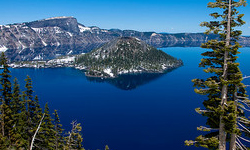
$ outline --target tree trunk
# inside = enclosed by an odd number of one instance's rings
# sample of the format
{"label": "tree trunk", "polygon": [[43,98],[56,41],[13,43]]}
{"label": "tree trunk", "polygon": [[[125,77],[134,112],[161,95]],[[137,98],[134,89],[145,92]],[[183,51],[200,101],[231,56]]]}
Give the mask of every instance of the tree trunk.
{"label": "tree trunk", "polygon": [[230,150],[236,150],[236,134],[234,133],[231,134],[230,145]]}
{"label": "tree trunk", "polygon": [[4,128],[5,124],[4,120],[5,120],[4,116],[5,118],[4,114],[5,116],[4,108],[3,104],[4,106],[4,100],[1,101],[3,101],[1,107],[2,112],[1,113],[2,119],[1,123],[2,131],[2,137],[6,136],[5,135],[5,129]]}
{"label": "tree trunk", "polygon": [[[225,124],[223,122],[223,116],[224,115],[220,116],[219,134],[219,150],[226,150],[226,135],[225,128],[224,130]],[[231,6],[232,0],[227,0],[229,1],[228,6],[228,11],[227,26],[226,37],[226,41],[225,48],[228,48],[230,44],[231,32]],[[228,55],[229,53],[227,49],[226,50],[224,54],[224,60],[223,73],[222,78],[225,80],[227,80],[228,65],[227,62],[228,64],[227,58],[228,60]],[[221,104],[223,110],[224,108],[224,106],[227,101],[227,89],[228,89],[227,85],[224,84],[222,88],[221,99]]]}
{"label": "tree trunk", "polygon": [[220,120],[219,131],[219,150],[226,150],[226,135],[225,128],[224,130],[225,124],[223,122],[223,116],[220,116]]}
{"label": "tree trunk", "polygon": [[45,114],[46,113],[44,113],[38,126],[37,130],[36,130],[34,135],[33,136],[32,141],[30,146],[30,150],[32,150],[35,138],[38,132],[38,130],[39,130],[44,118]]}
{"label": "tree trunk", "polygon": [[[236,150],[236,138],[237,134],[236,133],[232,133],[231,135],[230,144],[230,150]],[[235,111],[237,111],[237,98],[238,100],[237,96],[238,88],[236,85],[234,95],[234,104],[236,107],[235,106]],[[237,124],[237,114],[234,115],[236,115],[235,118],[236,116],[235,124]]]}

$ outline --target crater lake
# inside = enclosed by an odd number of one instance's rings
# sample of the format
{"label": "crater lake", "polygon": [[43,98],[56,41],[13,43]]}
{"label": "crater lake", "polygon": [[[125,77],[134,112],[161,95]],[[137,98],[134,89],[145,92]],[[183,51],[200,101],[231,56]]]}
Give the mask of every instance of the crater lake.
{"label": "crater lake", "polygon": [[[200,54],[207,50],[196,47],[187,48],[181,47],[169,48],[162,48],[163,51],[179,59],[183,60],[184,66],[170,71],[164,74],[143,74],[135,76],[131,75],[125,75],[117,79],[108,80],[87,78],[82,71],[71,68],[28,69],[10,69],[12,77],[17,77],[22,88],[25,84],[24,80],[28,74],[32,78],[35,95],[38,95],[42,107],[48,102],[51,114],[54,109],[58,110],[59,115],[64,128],[69,131],[71,127],[70,123],[75,120],[82,124],[83,145],[86,150],[95,150],[100,149],[104,150],[106,144],[112,150],[182,150],[201,149],[203,148],[188,147],[183,145],[185,140],[193,140],[202,133],[196,130],[197,126],[205,125],[206,118],[203,117],[195,112],[195,108],[202,107],[202,101],[207,97],[196,94],[191,80],[195,78],[202,78],[204,79],[210,75],[203,72],[198,66],[199,62],[202,57]],[[241,48],[239,57],[240,67],[243,75],[250,75],[250,48]],[[250,84],[250,78],[243,83]]]}

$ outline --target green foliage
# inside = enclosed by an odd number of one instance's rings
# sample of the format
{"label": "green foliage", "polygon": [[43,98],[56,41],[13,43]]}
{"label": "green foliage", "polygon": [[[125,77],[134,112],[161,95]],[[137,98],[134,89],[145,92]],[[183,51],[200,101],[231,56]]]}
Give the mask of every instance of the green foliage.
{"label": "green foliage", "polygon": [[107,144],[105,147],[105,150],[110,150]]}
{"label": "green foliage", "polygon": [[[85,66],[87,71],[88,75],[97,75],[98,77],[97,71],[100,75],[105,74],[104,69],[111,69],[111,72],[116,76],[121,72],[131,70],[143,70],[147,72],[162,72],[171,65],[173,67],[182,65],[181,61],[167,54],[162,51],[147,45],[143,45],[146,44],[134,38],[129,38],[127,39],[122,39],[118,40],[116,44],[110,46],[109,43],[104,46],[89,53],[81,55],[76,58],[76,65],[81,66]],[[165,66],[166,68],[162,67]]]}
{"label": "green foliage", "polygon": [[66,150],[75,149],[80,150],[84,150],[84,147],[83,149],[81,142],[82,144],[82,140],[83,140],[81,135],[80,133],[82,129],[81,124],[76,122],[77,121],[74,121],[70,124],[72,124],[72,129],[69,133],[68,131],[68,136],[66,138],[67,143],[66,146]]}
{"label": "green foliage", "polygon": [[203,147],[209,149],[218,149],[215,147],[218,147],[219,143],[219,142],[218,138],[214,137],[208,138],[209,137],[205,137],[201,135],[197,137],[196,140],[197,142],[195,144],[196,147]]}
{"label": "green foliage", "polygon": [[[69,148],[72,149],[83,149],[81,144],[82,140],[81,132],[81,128],[80,124],[77,124],[75,129],[72,132],[70,140],[70,145],[67,145],[67,141],[63,135],[63,131],[57,111],[54,112],[55,120],[52,119],[49,109],[48,104],[45,105],[44,112],[44,118],[42,119],[43,114],[43,110],[40,106],[38,96],[33,96],[34,91],[33,90],[31,77],[27,76],[24,92],[20,91],[20,86],[18,83],[17,79],[14,79],[13,88],[10,80],[11,76],[8,68],[7,61],[3,52],[0,59],[0,61],[2,68],[0,76],[0,83],[1,85],[0,92],[0,148],[1,150],[10,149],[30,149],[32,137],[35,136],[34,144],[32,148],[35,149],[60,150]],[[38,129],[38,127],[41,122],[41,125]],[[35,137],[36,130],[38,131]]]}
{"label": "green foliage", "polygon": [[[242,20],[243,14],[238,14],[237,7],[246,5],[246,1],[244,0],[237,2],[232,0],[232,6],[230,9],[229,1],[216,0],[215,2],[208,2],[208,8],[219,8],[223,11],[210,14],[213,18],[219,20],[217,21],[204,22],[200,25],[208,28],[206,34],[212,33],[221,35],[219,40],[211,40],[201,45],[202,49],[203,48],[212,50],[202,53],[203,57],[199,65],[199,66],[204,68],[204,72],[211,73],[211,77],[204,79],[196,79],[192,80],[196,88],[195,91],[197,94],[206,95],[207,99],[203,101],[204,110],[197,108],[195,111],[208,118],[206,124],[210,127],[208,128],[198,127],[199,130],[208,132],[209,133],[197,137],[195,141],[185,141],[186,145],[193,145],[211,149],[219,149],[219,143],[224,141],[220,137],[223,133],[227,134],[230,138],[235,134],[239,135],[243,132],[238,129],[237,123],[238,117],[243,117],[244,115],[243,110],[238,107],[237,96],[247,97],[244,84],[240,82],[243,80],[239,67],[239,63],[236,61],[238,57],[235,55],[239,54],[238,50],[241,46],[236,42],[241,34],[241,31],[233,29],[236,27],[243,25],[245,22]],[[236,141],[230,140],[231,143]],[[231,14],[229,13],[231,9]]]}
{"label": "green foliage", "polygon": [[45,106],[44,113],[45,115],[39,131],[39,133],[43,133],[37,135],[37,142],[36,147],[39,149],[44,148],[42,149],[54,150],[55,148],[55,139],[56,139],[55,135],[54,124],[52,122],[53,120],[50,115],[49,110],[48,104],[47,102]]}
{"label": "green foliage", "polygon": [[15,133],[14,132],[12,126],[13,122],[12,115],[11,103],[12,99],[12,86],[10,80],[11,77],[9,69],[8,70],[7,60],[4,54],[5,53],[2,53],[0,59],[0,65],[3,66],[3,69],[0,75],[1,77],[0,81],[1,87],[0,91],[1,93],[1,103],[0,107],[1,117],[1,130],[2,136],[5,140],[3,141],[7,142],[4,144],[9,143],[9,145],[14,142],[10,135]]}
{"label": "green foliage", "polygon": [[55,134],[55,148],[56,150],[59,149],[63,149],[64,145],[64,141],[63,132],[64,130],[62,128],[62,124],[60,124],[60,120],[57,110],[56,111],[55,109],[53,114],[55,118],[54,121],[55,128],[54,126]]}

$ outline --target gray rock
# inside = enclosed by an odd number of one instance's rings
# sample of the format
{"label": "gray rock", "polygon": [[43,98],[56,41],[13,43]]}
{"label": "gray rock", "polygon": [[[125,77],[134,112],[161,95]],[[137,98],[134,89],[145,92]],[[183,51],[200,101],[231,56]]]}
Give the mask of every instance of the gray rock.
{"label": "gray rock", "polygon": [[[30,60],[46,60],[54,58],[58,56],[73,54],[79,54],[88,52],[101,46],[105,43],[110,41],[119,37],[136,37],[155,47],[173,47],[177,46],[196,47],[202,45],[200,44],[210,39],[218,38],[218,36],[212,35],[205,35],[201,33],[187,33],[173,34],[149,32],[140,32],[132,30],[126,30],[112,29],[108,30],[95,27],[87,27],[77,22],[76,18],[70,17],[56,17],[47,19],[30,22],[5,25],[0,25],[0,51],[4,51],[11,61]],[[250,46],[250,37],[240,37],[239,42],[244,46]]]}

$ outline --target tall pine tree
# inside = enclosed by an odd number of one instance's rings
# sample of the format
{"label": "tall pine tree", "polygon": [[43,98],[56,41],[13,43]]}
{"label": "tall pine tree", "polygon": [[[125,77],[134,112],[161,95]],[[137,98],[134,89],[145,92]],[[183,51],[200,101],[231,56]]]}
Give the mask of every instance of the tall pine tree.
{"label": "tall pine tree", "polygon": [[20,148],[24,139],[22,139],[21,133],[23,126],[22,128],[21,111],[23,106],[22,104],[21,97],[20,84],[19,86],[18,81],[15,77],[13,85],[12,98],[13,98],[11,102],[12,116],[13,122],[13,126],[14,134],[12,136],[13,141],[16,141],[12,144],[17,148]]}
{"label": "tall pine tree", "polygon": [[13,140],[11,139],[11,135],[14,134],[13,128],[13,123],[11,105],[10,106],[12,99],[12,86],[10,80],[11,77],[10,72],[8,68],[7,59],[4,54],[5,53],[2,53],[0,59],[0,64],[3,68],[3,69],[0,75],[1,77],[0,81],[1,87],[0,91],[1,93],[1,98],[0,96],[1,102],[0,110],[1,114],[1,129],[0,127],[1,132],[1,136],[4,142],[5,143],[0,142],[2,143],[1,146],[8,145],[10,148],[12,145]]}
{"label": "tall pine tree", "polygon": [[24,119],[24,123],[23,126],[25,131],[27,131],[23,134],[24,138],[27,140],[27,145],[31,146],[30,145],[31,141],[34,134],[36,130],[36,128],[40,121],[40,118],[36,116],[40,114],[36,114],[37,109],[37,105],[38,105],[34,99],[33,96],[34,91],[33,90],[32,81],[30,77],[28,75],[27,78],[25,80],[26,82],[25,87],[25,91],[23,91],[23,100],[26,108],[22,114],[22,118]]}
{"label": "tall pine tree", "polygon": [[210,14],[214,19],[221,19],[218,21],[203,22],[200,26],[204,26],[208,27],[207,34],[209,33],[220,34],[220,40],[211,40],[201,46],[202,48],[211,49],[213,51],[208,51],[202,54],[204,57],[199,65],[201,67],[205,67],[204,71],[207,73],[212,73],[212,76],[204,80],[202,79],[193,79],[194,85],[200,89],[195,89],[196,93],[207,96],[207,99],[203,103],[205,109],[203,110],[197,107],[196,111],[207,117],[207,123],[208,127],[201,126],[196,129],[208,132],[207,134],[197,137],[195,141],[185,141],[186,145],[194,145],[204,147],[210,149],[215,149],[226,150],[227,143],[227,139],[230,139],[230,150],[236,150],[236,145],[239,147],[246,147],[238,141],[237,143],[235,139],[239,140],[239,136],[247,130],[239,127],[239,122],[241,121],[245,123],[249,121],[244,116],[242,107],[242,103],[246,102],[246,93],[244,84],[241,82],[243,78],[239,68],[239,63],[236,62],[237,58],[238,50],[241,47],[237,41],[242,32],[233,28],[243,25],[245,22],[241,19],[244,15],[239,13],[236,8],[247,4],[245,0],[236,1],[234,0],[215,0],[217,1],[208,3],[208,8],[218,8],[222,9],[221,15],[217,12]]}
{"label": "tall pine tree", "polygon": [[43,149],[54,150],[55,148],[55,132],[54,127],[53,120],[50,115],[49,110],[48,103],[46,103],[44,111],[44,115],[45,114],[42,122],[38,133],[35,139],[34,145],[35,149]]}
{"label": "tall pine tree", "polygon": [[54,110],[54,114],[53,112],[55,118],[54,121],[55,128],[54,126],[55,132],[55,150],[58,150],[63,149],[64,145],[64,138],[62,134],[63,134],[62,123],[61,125],[60,120],[57,110]]}
{"label": "tall pine tree", "polygon": [[65,138],[66,142],[66,145],[64,149],[67,150],[75,149],[76,150],[84,150],[84,148],[82,146],[82,141],[83,139],[80,133],[82,129],[81,124],[76,122],[77,121],[72,121],[72,128],[70,132],[69,132],[67,137]]}

